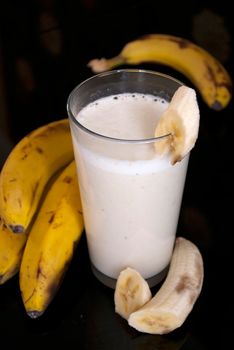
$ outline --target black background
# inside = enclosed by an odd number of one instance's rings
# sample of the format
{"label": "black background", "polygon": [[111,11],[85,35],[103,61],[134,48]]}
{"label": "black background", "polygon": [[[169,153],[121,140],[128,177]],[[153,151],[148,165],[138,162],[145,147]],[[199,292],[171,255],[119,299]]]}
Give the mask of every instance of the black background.
{"label": "black background", "polygon": [[[79,349],[161,349],[226,349],[232,341],[233,315],[232,259],[233,241],[233,104],[233,100],[223,111],[215,112],[208,108],[197,93],[201,114],[199,138],[191,155],[177,235],[189,238],[198,245],[204,257],[205,277],[202,293],[189,317],[181,328],[167,336],[154,336],[141,334],[129,328],[124,320],[114,313],[113,291],[101,285],[91,274],[84,235],[80,243],[60,289],[44,316],[36,320],[30,320],[23,309],[17,275],[0,288],[0,326],[1,338],[7,339],[8,346],[11,342],[36,348],[46,344],[75,346]],[[87,66],[89,59],[115,56],[128,41],[149,33],[166,33],[189,39],[205,48],[221,61],[233,78],[233,26],[232,11],[228,2],[196,1],[187,3],[146,0],[106,1],[89,0],[77,1],[28,0],[14,1],[1,1],[0,10],[0,37],[2,100],[4,112],[0,113],[1,128],[0,132],[1,162],[2,165],[12,147],[27,133],[39,126],[54,120],[66,118],[66,103],[69,92],[80,82],[93,74]],[[171,68],[143,63],[139,68],[148,68],[170,74],[192,86],[184,76]]]}

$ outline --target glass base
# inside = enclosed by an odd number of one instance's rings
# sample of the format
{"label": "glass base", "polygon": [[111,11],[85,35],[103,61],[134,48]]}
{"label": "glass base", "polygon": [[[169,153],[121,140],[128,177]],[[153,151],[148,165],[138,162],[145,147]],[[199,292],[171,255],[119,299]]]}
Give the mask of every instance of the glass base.
{"label": "glass base", "polygon": [[[91,264],[91,268],[93,273],[98,280],[105,285],[110,288],[115,289],[116,283],[117,280],[112,278],[105,275],[94,267],[95,266]],[[161,282],[166,276],[168,272],[169,266],[168,266],[158,274],[146,280],[149,285],[150,289],[151,288],[155,286]]]}

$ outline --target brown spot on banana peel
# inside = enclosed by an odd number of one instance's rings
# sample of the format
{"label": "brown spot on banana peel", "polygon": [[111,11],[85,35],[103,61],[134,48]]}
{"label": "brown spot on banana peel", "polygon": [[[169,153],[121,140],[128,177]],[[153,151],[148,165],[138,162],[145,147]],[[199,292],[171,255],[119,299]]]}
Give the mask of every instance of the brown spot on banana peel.
{"label": "brown spot on banana peel", "polygon": [[63,222],[61,221],[54,222],[56,214],[56,211],[49,211],[51,212],[47,212],[50,214],[51,214],[51,215],[48,220],[48,222],[51,226],[51,229],[55,230],[56,229],[62,225],[63,225]]}
{"label": "brown spot on banana peel", "polygon": [[28,143],[24,144],[20,151],[21,151],[22,155],[21,160],[23,160],[27,158],[29,153],[29,149],[30,150],[32,146],[31,142],[28,141]]}
{"label": "brown spot on banana peel", "polygon": [[34,184],[31,197],[31,206],[34,201],[36,194],[37,191],[39,186],[39,181],[38,181]]}
{"label": "brown spot on banana peel", "polygon": [[18,198],[17,200],[19,208],[22,208],[22,202],[21,198]]}
{"label": "brown spot on banana peel", "polygon": [[63,183],[64,182],[68,184],[70,184],[72,182],[73,178],[71,176],[67,176],[63,179]]}
{"label": "brown spot on banana peel", "polygon": [[53,223],[55,216],[55,212],[52,212],[52,213],[48,221],[49,224]]}
{"label": "brown spot on banana peel", "polygon": [[56,222],[58,223],[54,223],[52,227],[53,230],[58,229],[58,227],[62,226],[64,224],[61,222]]}
{"label": "brown spot on banana peel", "polygon": [[42,258],[42,254],[41,252],[38,262],[38,267],[36,273],[36,279],[38,280],[41,276],[45,279],[46,279],[46,275],[41,271],[43,271],[41,265],[42,265],[42,261],[43,257]]}
{"label": "brown spot on banana peel", "polygon": [[68,123],[61,122],[55,125],[50,125],[46,126],[43,130],[35,135],[34,136],[33,134],[33,130],[30,134],[27,135],[29,136],[33,135],[33,136],[34,137],[40,138],[41,137],[48,137],[52,134],[50,133],[58,132],[58,130],[59,130],[71,133],[70,132],[70,127]]}
{"label": "brown spot on banana peel", "polygon": [[42,148],[38,147],[36,147],[36,151],[40,154],[43,154],[44,152]]}
{"label": "brown spot on banana peel", "polygon": [[45,280],[47,277],[43,272],[42,268],[41,267],[41,259],[40,259],[36,275],[36,279],[38,279],[42,276]]}
{"label": "brown spot on banana peel", "polygon": [[28,156],[28,154],[24,154],[21,158],[21,160],[25,160]]}
{"label": "brown spot on banana peel", "polygon": [[22,153],[28,152],[28,150],[32,147],[31,142],[29,142],[24,145],[23,146],[21,149]]}

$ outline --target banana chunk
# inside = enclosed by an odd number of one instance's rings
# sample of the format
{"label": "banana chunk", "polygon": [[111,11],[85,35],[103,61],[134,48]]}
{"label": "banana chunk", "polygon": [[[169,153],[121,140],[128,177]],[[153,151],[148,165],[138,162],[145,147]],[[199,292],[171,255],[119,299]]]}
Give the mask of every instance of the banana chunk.
{"label": "banana chunk", "polygon": [[165,334],[174,330],[182,325],[191,311],[201,291],[204,277],[203,260],[201,255],[197,247],[193,243],[186,239],[179,237],[176,241],[171,262],[169,271],[166,279],[160,289],[152,299],[141,308],[131,314],[128,320],[129,325],[141,332],[153,334]]}
{"label": "banana chunk", "polygon": [[152,295],[148,284],[138,272],[129,267],[121,272],[117,280],[114,296],[115,307],[115,311],[124,318],[127,319],[131,313],[137,310],[150,300]]}
{"label": "banana chunk", "polygon": [[172,164],[174,164],[182,159],[191,151],[194,146],[198,136],[200,115],[199,108],[197,102],[195,90],[185,86],[181,86],[176,91],[168,107],[162,115],[156,127],[155,133],[155,137],[160,137],[164,135],[170,135],[155,142],[155,152],[160,155],[170,154]]}

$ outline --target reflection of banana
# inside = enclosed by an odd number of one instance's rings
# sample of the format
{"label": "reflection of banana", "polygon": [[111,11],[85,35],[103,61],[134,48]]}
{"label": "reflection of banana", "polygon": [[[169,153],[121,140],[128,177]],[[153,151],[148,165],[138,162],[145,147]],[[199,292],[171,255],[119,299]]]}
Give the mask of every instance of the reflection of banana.
{"label": "reflection of banana", "polygon": [[151,292],[148,284],[137,271],[131,268],[127,268],[121,272],[117,280],[114,296],[115,306],[115,311],[123,317],[123,318],[128,319],[129,315],[144,305],[148,301],[151,299]]}
{"label": "reflection of banana", "polygon": [[0,177],[0,215],[7,226],[10,230],[16,233],[21,233],[25,231],[30,223],[33,216],[36,210],[46,183],[51,176],[59,169],[70,162],[73,158],[73,152],[69,125],[68,120],[64,119],[43,126],[35,130],[21,140],[11,152],[3,167]]}
{"label": "reflection of banana", "polygon": [[9,231],[3,223],[4,222],[0,222],[0,284],[3,284],[18,272],[21,260],[26,242],[27,238],[27,233],[20,234],[22,235],[17,235]]}
{"label": "reflection of banana", "polygon": [[83,222],[79,192],[76,171],[74,160],[60,175],[55,181],[49,190],[34,222],[25,248],[20,269],[20,286],[22,297],[26,311],[30,317],[35,318],[41,315],[46,309],[58,289],[73,254],[76,245],[80,238],[83,228]]}
{"label": "reflection of banana", "polygon": [[201,254],[195,245],[191,242],[181,237],[177,238],[169,270],[168,275],[162,286],[155,296],[139,310],[131,314],[128,320],[129,325],[142,332],[154,334],[162,334],[170,332],[181,326],[191,311],[201,291],[203,280],[203,262]]}
{"label": "reflection of banana", "polygon": [[124,64],[135,65],[147,62],[167,65],[179,71],[190,79],[200,92],[204,100],[209,106],[215,110],[220,110],[228,104],[231,98],[231,92],[232,84],[231,79],[224,67],[209,53],[200,47],[187,40],[169,35],[151,34],[128,43],[125,45],[119,55],[110,59],[96,59],[89,62],[88,64],[94,72],[101,72]]}
{"label": "reflection of banana", "polygon": [[157,137],[169,134],[171,135],[155,142],[155,149],[158,154],[170,153],[171,161],[174,164],[182,159],[188,153],[189,153],[194,146],[198,136],[199,124],[199,109],[196,98],[196,94],[194,90],[185,86],[181,86],[175,93],[168,107],[162,115],[156,127],[155,136]]}

